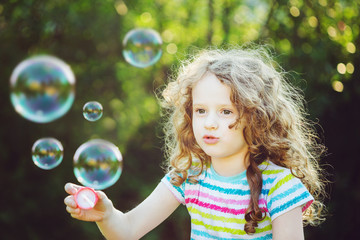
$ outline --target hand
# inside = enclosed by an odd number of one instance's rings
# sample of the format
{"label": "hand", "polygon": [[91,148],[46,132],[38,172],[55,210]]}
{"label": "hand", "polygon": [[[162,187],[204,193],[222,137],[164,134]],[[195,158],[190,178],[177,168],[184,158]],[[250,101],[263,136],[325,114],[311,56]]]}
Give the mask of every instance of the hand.
{"label": "hand", "polygon": [[98,196],[98,201],[94,208],[90,209],[82,209],[78,207],[75,201],[74,196],[81,186],[70,183],[68,183],[64,186],[66,192],[71,195],[65,197],[64,202],[66,206],[66,210],[73,218],[85,221],[90,221],[99,222],[109,216],[114,209],[112,202],[108,198],[104,192],[100,191],[95,191]]}

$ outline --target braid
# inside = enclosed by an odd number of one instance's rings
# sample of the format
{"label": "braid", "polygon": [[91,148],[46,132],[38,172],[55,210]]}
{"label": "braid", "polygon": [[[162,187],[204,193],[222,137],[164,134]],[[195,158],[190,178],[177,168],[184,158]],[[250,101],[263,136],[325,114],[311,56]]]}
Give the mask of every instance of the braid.
{"label": "braid", "polygon": [[263,220],[266,215],[262,216],[262,212],[258,204],[259,196],[261,192],[262,186],[262,174],[258,167],[258,166],[252,154],[250,154],[250,163],[247,169],[246,175],[249,184],[251,196],[248,208],[247,209],[245,215],[246,225],[245,223],[244,229],[247,234],[251,234],[255,233],[255,229],[258,225],[258,222]]}

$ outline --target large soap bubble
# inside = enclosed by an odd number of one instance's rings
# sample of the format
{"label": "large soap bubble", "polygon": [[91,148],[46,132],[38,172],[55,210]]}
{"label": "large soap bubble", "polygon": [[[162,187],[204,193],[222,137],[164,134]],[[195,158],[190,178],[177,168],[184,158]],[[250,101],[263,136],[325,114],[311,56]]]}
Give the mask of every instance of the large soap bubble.
{"label": "large soap bubble", "polygon": [[32,147],[32,157],[34,164],[40,168],[47,170],[48,170],[52,169],[56,167],[62,162],[63,156],[63,147],[61,143],[57,139],[53,138],[41,138],[34,143]]}
{"label": "large soap bubble", "polygon": [[141,28],[131,30],[126,34],[123,40],[123,53],[125,60],[135,67],[144,68],[154,64],[159,60],[162,54],[162,40],[159,34],[155,30],[151,29]]}
{"label": "large soap bubble", "polygon": [[16,66],[10,78],[11,96],[11,101],[16,111],[25,118],[31,121],[39,123],[47,123],[62,117],[71,107],[74,101],[75,89],[75,77],[70,67],[63,61],[55,57],[46,55],[36,56],[25,60]]}
{"label": "large soap bubble", "polygon": [[105,140],[99,139],[95,139],[87,142],[81,145],[76,151],[74,155],[74,172],[75,176],[79,182],[85,186],[101,190],[109,187],[113,185],[119,178],[122,172],[123,161],[122,160],[122,156],[118,148],[112,143]]}

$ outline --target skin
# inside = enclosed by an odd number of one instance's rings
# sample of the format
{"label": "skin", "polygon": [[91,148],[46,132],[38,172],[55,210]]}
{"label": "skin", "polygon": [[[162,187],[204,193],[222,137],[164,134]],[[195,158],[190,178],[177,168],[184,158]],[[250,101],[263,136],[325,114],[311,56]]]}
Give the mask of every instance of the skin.
{"label": "skin", "polygon": [[[230,129],[228,126],[235,122],[239,114],[230,99],[230,95],[231,91],[229,87],[223,84],[212,74],[207,74],[195,84],[192,91],[193,103],[193,123],[194,135],[197,142],[206,154],[210,156],[214,169],[219,175],[226,176],[232,176],[240,173],[246,170],[247,164],[246,154],[248,147],[242,134],[245,123],[241,121],[239,125]],[[70,183],[65,184],[65,190],[69,195],[64,200],[67,210],[73,218],[85,221],[95,221],[103,235],[109,240],[116,239],[138,239],[142,237],[166,219],[180,204],[163,183],[160,183],[155,189],[142,203],[132,210],[126,213],[121,212],[114,207],[110,199],[101,191],[96,191],[99,199],[96,205],[93,209],[86,210],[78,208],[74,199],[74,195],[81,186]],[[300,240],[304,239],[301,208],[297,207],[275,218],[272,223],[273,240]],[[214,137],[212,141],[206,140],[204,136]]]}
{"label": "skin", "polygon": [[[235,123],[239,116],[236,108],[230,99],[231,90],[229,86],[225,85],[219,81],[215,75],[211,74],[206,74],[193,88],[192,92],[193,102],[193,116],[192,123],[194,131],[194,135],[197,142],[206,154],[210,156],[214,168],[217,173],[223,176],[230,176],[238,174],[244,171],[247,166],[245,158],[248,151],[248,147],[243,135],[243,129],[245,125],[244,121],[240,121],[239,125],[232,128],[228,128],[231,124]],[[206,143],[204,136],[214,136],[218,141],[213,144]]]}
{"label": "skin", "polygon": [[281,215],[274,220],[273,220],[272,224],[273,238],[275,240],[286,240],[290,239],[295,240],[304,240],[304,236],[302,220],[302,212],[301,207],[297,207]]}
{"label": "skin", "polygon": [[70,213],[73,218],[85,221],[95,221],[101,232],[108,240],[123,239],[130,240],[135,239],[139,239],[166,219],[180,204],[163,183],[160,183],[155,189],[142,203],[132,210],[126,213],[124,213],[114,208],[112,203],[102,191],[96,191],[98,195],[99,199],[95,207],[89,210],[84,210],[77,207],[74,199],[74,195],[80,186],[68,182],[65,186],[65,191],[70,195],[66,197],[64,201],[66,206],[66,210]]}

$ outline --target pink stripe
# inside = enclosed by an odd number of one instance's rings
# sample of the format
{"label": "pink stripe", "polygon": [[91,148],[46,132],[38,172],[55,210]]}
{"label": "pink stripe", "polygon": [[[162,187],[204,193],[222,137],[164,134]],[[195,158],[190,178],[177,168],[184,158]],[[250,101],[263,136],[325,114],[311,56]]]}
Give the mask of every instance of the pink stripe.
{"label": "pink stripe", "polygon": [[[214,196],[207,193],[196,191],[198,190],[185,190],[185,196],[190,196],[188,195],[203,197],[203,198],[207,198],[220,203],[233,204],[240,205],[244,205],[248,206],[250,201],[249,199],[240,200],[230,199],[225,199],[217,197]],[[260,205],[262,204],[266,206],[267,203],[266,203],[265,199],[262,198],[258,200]]]}
{"label": "pink stripe", "polygon": [[[198,199],[190,198],[188,198],[185,200],[186,204],[191,203],[193,203],[201,207],[210,209],[218,211],[225,213],[229,213],[234,215],[245,214],[246,210],[246,208],[240,209],[233,209],[225,207],[221,207],[214,204],[205,203],[205,202],[198,201]],[[263,208],[259,208],[265,212],[269,212],[268,211],[264,206]]]}
{"label": "pink stripe", "polygon": [[302,207],[302,212],[304,212],[313,202],[313,200],[310,201],[309,200],[303,208]]}

